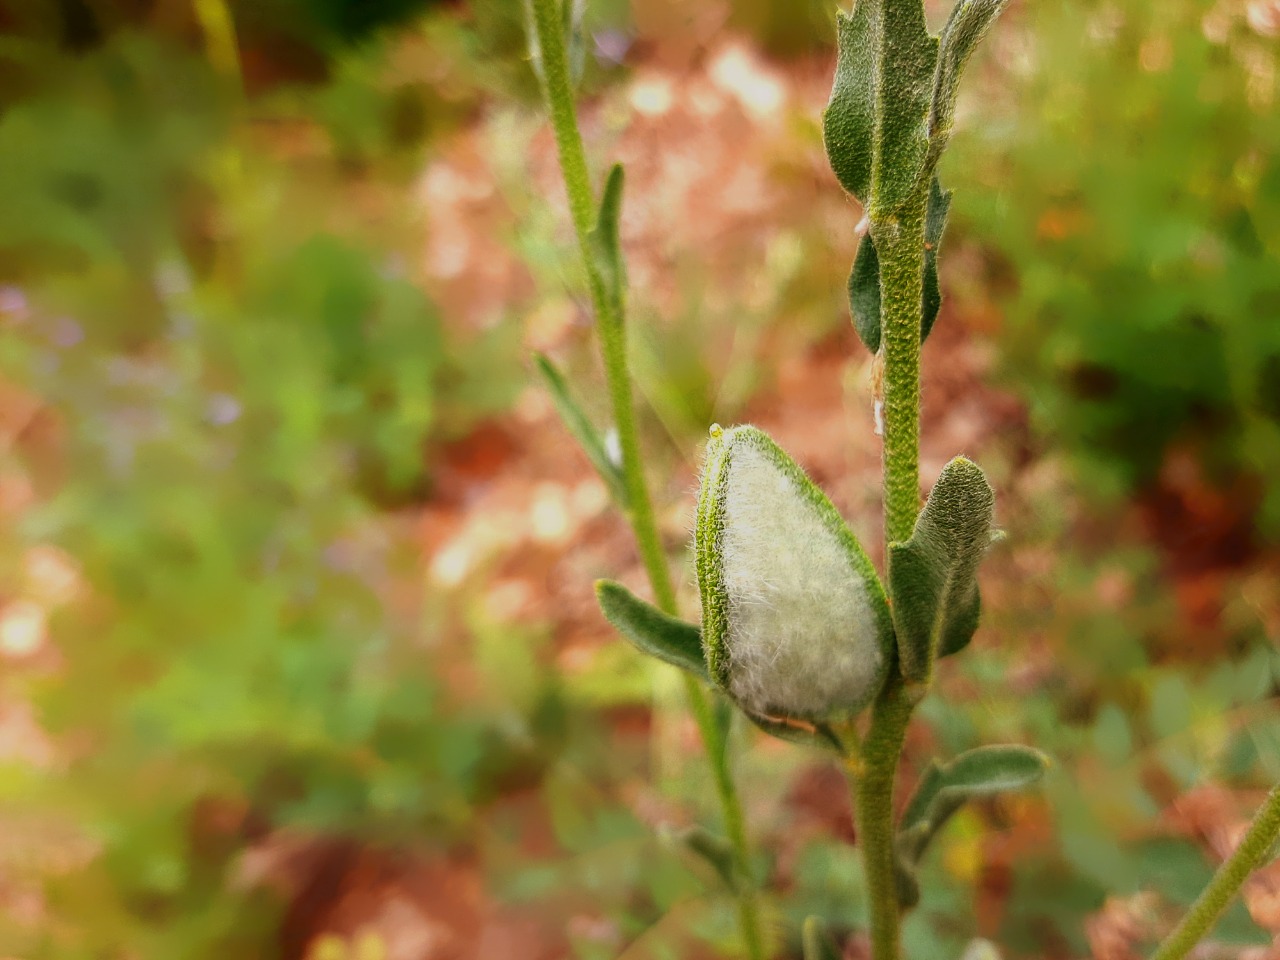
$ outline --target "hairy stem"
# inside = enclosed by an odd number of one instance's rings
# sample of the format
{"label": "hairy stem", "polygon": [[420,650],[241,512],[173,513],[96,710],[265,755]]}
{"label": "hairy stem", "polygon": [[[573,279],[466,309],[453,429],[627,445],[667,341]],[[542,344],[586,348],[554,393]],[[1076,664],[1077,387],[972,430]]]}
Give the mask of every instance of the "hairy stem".
{"label": "hairy stem", "polygon": [[1247,832],[1234,852],[1222,865],[1180,922],[1153,955],[1152,960],[1182,960],[1196,944],[1208,934],[1239,891],[1247,877],[1259,866],[1280,834],[1280,784],[1273,788],[1256,814]]}
{"label": "hairy stem", "polygon": [[[530,0],[531,19],[540,51],[543,93],[550,113],[573,223],[586,273],[599,336],[604,370],[621,452],[623,477],[627,496],[626,513],[658,607],[671,615],[677,614],[675,593],[656,521],[640,453],[628,370],[624,318],[605,290],[604,281],[594,265],[589,243],[596,207],[575,108],[560,7],[558,0]],[[726,763],[712,762],[724,822],[743,878],[752,876],[741,803]],[[721,735],[715,722],[708,692],[693,678],[684,674],[685,689],[709,758],[724,754],[718,746]],[[748,880],[739,892],[738,901],[742,937],[750,960],[765,958],[755,886]]]}
{"label": "hairy stem", "polygon": [[897,960],[900,956],[900,917],[895,870],[894,787],[898,762],[914,703],[900,678],[895,673],[876,700],[871,724],[858,758],[850,763],[849,771],[854,802],[858,837],[866,879],[871,918],[872,956],[877,960]]}

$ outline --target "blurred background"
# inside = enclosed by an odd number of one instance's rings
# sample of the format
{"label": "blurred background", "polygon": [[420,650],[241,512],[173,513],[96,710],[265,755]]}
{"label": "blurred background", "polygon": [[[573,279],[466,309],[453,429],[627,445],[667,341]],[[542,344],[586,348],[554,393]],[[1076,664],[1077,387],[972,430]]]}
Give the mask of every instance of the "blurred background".
{"label": "blurred background", "polygon": [[[728,958],[736,955],[734,905],[712,869],[680,843],[681,829],[718,817],[677,679],[614,638],[594,607],[592,579],[608,575],[645,588],[627,532],[532,372],[533,351],[552,354],[601,421],[608,411],[562,187],[525,48],[518,0],[0,0],[0,955],[18,960],[444,960],[448,958]],[[1137,958],[1199,890],[1280,770],[1280,1],[1258,0],[1015,0],[970,69],[943,181],[956,192],[941,261],[944,311],[925,350],[923,479],[959,452],[980,460],[998,487],[998,522],[1010,535],[984,566],[986,621],[969,653],[946,664],[906,748],[905,785],[928,759],[999,739],[1036,744],[1056,760],[1044,790],[966,809],[927,860],[924,901],[906,924],[911,956],[955,958],[975,935],[1001,942],[1006,958]],[[595,171],[624,162],[633,364],[650,473],[688,616],[697,616],[687,550],[699,451],[711,421],[759,423],[810,469],[879,558],[878,443],[872,431],[870,360],[852,332],[843,291],[861,213],[826,168],[819,127],[834,61],[829,0],[589,0],[581,119]],[[864,907],[842,775],[825,758],[742,731],[734,747],[780,957],[798,957],[798,922],[818,912],[861,958]],[[1280,871],[1257,875],[1204,957],[1279,957]]]}

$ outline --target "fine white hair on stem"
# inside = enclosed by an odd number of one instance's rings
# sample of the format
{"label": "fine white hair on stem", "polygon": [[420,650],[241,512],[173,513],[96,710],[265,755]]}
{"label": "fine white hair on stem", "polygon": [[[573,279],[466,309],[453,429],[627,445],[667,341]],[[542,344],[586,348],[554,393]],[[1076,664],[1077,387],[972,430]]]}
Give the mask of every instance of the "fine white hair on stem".
{"label": "fine white hair on stem", "polygon": [[863,574],[857,569],[848,550],[822,518],[804,490],[754,443],[735,444],[726,478],[721,555],[724,589],[728,599],[727,640],[729,693],[748,710],[763,714],[817,717],[857,707],[866,701],[883,678],[884,660],[877,619]]}

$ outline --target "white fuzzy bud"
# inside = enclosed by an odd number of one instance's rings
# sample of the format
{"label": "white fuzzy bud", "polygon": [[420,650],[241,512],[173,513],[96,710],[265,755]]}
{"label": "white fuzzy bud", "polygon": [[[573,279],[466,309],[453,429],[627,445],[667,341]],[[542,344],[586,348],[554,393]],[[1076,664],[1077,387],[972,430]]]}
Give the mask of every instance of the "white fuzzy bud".
{"label": "white fuzzy bud", "polygon": [[888,668],[892,629],[884,592],[868,559],[830,501],[768,436],[751,426],[713,434],[703,476],[696,533],[699,580],[704,612],[703,635],[712,675],[741,707],[757,715],[819,720],[856,711],[878,693]]}

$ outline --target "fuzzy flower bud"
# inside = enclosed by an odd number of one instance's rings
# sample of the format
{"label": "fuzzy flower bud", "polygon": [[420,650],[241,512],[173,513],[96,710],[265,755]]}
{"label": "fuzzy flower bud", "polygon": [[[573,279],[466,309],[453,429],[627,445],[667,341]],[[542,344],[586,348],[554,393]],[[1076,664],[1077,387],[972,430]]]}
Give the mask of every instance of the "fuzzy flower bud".
{"label": "fuzzy flower bud", "polygon": [[695,533],[697,569],[703,612],[703,643],[712,678],[744,709],[756,715],[818,721],[850,715],[871,700],[882,686],[892,655],[892,622],[883,589],[871,563],[829,499],[768,436],[751,425],[725,431],[713,426],[702,477]]}

